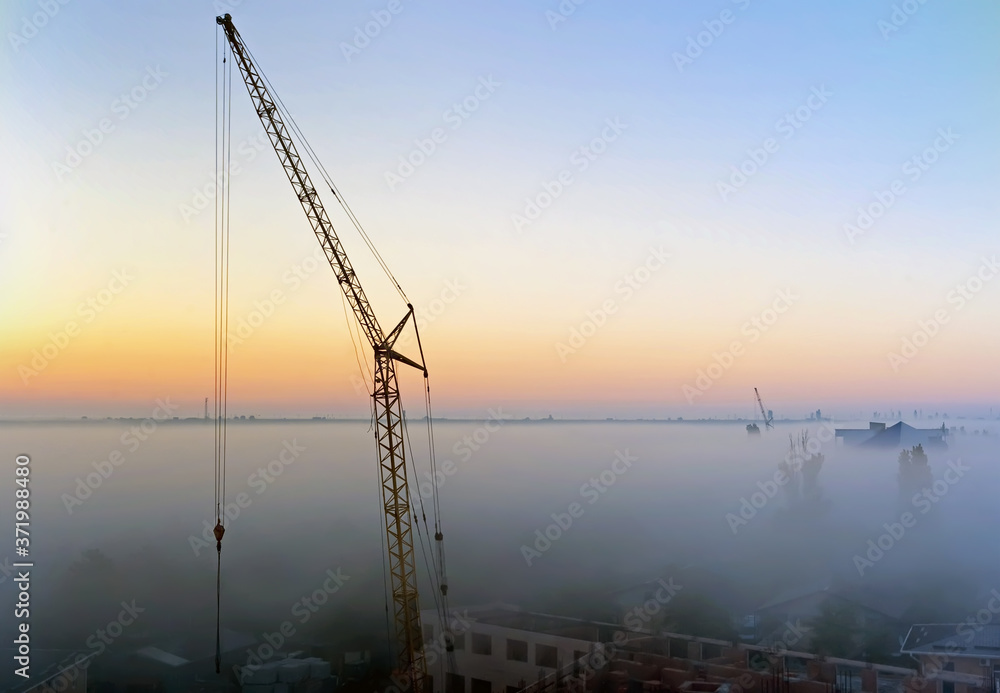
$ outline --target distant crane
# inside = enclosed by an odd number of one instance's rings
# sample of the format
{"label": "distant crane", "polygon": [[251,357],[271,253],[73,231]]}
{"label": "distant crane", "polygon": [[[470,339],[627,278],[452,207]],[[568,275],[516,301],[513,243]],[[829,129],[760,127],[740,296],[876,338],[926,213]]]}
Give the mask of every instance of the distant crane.
{"label": "distant crane", "polygon": [[757,387],[754,388],[757,403],[758,403],[765,425],[767,429],[773,428],[773,415],[769,416],[767,411],[765,409],[760,396]]}
{"label": "distant crane", "polygon": [[[425,382],[428,427],[432,419],[427,372],[418,331],[419,362],[396,351],[395,346],[407,322],[414,319],[414,309],[317,159],[313,150],[277,96],[236,29],[229,14],[215,18],[222,28],[247,88],[255,111],[264,127],[283,169],[316,237],[325,253],[359,327],[373,353],[373,416],[380,474],[383,514],[397,652],[395,673],[404,680],[399,686],[409,693],[427,693],[430,684],[425,657],[415,562],[414,533],[419,534],[419,518],[412,507],[405,452],[405,418],[402,412],[395,365],[404,364],[422,372]],[[388,332],[379,322],[293,142],[293,134],[316,166],[331,192],[341,204],[407,305],[407,311]],[[432,577],[441,593],[436,602],[443,615],[448,615],[440,505],[434,497],[434,537],[438,562]],[[431,465],[434,470],[433,434],[429,427]],[[455,645],[449,638],[445,647],[452,653]]]}

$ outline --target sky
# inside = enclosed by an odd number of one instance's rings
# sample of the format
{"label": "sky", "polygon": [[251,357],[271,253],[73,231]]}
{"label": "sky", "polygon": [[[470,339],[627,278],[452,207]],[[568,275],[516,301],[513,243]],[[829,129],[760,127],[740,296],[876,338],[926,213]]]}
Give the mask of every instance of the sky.
{"label": "sky", "polygon": [[[754,386],[777,415],[797,417],[818,409],[844,417],[894,409],[937,409],[986,416],[996,403],[1000,346],[996,170],[1000,7],[991,2],[853,0],[806,3],[735,0],[611,3],[606,0],[475,3],[394,1],[282,4],[260,0],[149,3],[9,1],[0,10],[0,151],[7,165],[0,168],[0,417],[146,415],[161,397],[179,404],[181,416],[199,416],[213,389],[214,221],[210,202],[215,168],[216,14],[227,13],[415,306],[438,415],[479,417],[499,406],[519,416],[594,417],[754,416]],[[240,82],[232,90],[231,261],[229,411],[266,416],[365,415],[368,404],[339,290],[264,134]],[[324,201],[384,329],[394,326],[407,310],[330,194]],[[400,365],[405,401],[417,402],[421,376]],[[416,356],[416,341],[409,335],[400,349]]]}

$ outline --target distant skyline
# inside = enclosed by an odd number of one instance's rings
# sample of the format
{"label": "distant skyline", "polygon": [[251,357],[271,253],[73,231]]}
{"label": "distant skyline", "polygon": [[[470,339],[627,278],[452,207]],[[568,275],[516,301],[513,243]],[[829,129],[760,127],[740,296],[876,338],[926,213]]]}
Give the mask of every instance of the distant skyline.
{"label": "distant skyline", "polygon": [[[762,422],[762,417],[728,411],[722,407],[694,416],[590,415],[527,414],[523,411],[500,407],[477,415],[473,412],[454,415],[434,414],[434,420],[469,421],[486,420],[497,412],[510,421],[555,422],[589,421],[598,422],[729,422]],[[934,425],[952,420],[971,420],[1000,421],[1000,413],[994,413],[993,408],[981,409],[974,406],[959,406],[954,408],[923,411],[914,416],[912,410],[868,411],[844,408],[835,412],[822,412],[822,418],[814,418],[815,412],[774,414],[774,423],[876,421],[935,422]],[[368,417],[359,414],[301,413],[279,415],[230,413],[227,418],[232,421],[265,423],[275,421],[369,421]],[[136,414],[84,414],[6,415],[0,418],[0,422],[35,421],[89,421],[162,419],[158,416],[140,412]],[[184,407],[178,407],[170,419],[184,422],[215,421],[214,414],[207,421],[203,415],[194,414]],[[425,415],[413,416],[412,412],[406,411],[410,420],[424,420]]]}
{"label": "distant skyline", "polygon": [[[261,0],[182,1],[156,6],[14,0],[0,8],[0,151],[7,164],[0,173],[0,417],[142,416],[166,396],[197,417],[212,389],[213,221],[204,196],[212,191],[216,14],[227,11],[417,309],[437,415],[476,418],[499,406],[533,418],[701,418],[753,412],[755,385],[776,415],[928,408],[986,416],[1000,392],[1000,290],[997,235],[1000,132],[997,128],[1000,6],[987,1],[916,3],[908,15],[892,0],[809,3],[714,0],[710,3],[586,2],[567,15],[556,1],[457,6],[377,0],[332,5],[313,0],[287,6]],[[234,162],[232,230],[230,409],[268,416],[365,416],[366,398],[334,274],[316,258],[317,245],[239,82],[232,103]],[[384,327],[396,324],[406,310],[328,193],[324,199]],[[400,365],[407,408],[420,404],[421,376]]]}

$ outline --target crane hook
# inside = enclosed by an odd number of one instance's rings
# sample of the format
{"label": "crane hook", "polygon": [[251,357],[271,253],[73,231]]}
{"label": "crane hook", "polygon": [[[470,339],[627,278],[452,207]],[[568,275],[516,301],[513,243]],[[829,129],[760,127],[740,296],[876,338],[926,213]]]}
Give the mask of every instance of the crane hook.
{"label": "crane hook", "polygon": [[221,522],[221,518],[218,518],[217,524],[213,530],[214,535],[217,541],[217,551],[221,553],[221,542],[224,535],[225,529]]}

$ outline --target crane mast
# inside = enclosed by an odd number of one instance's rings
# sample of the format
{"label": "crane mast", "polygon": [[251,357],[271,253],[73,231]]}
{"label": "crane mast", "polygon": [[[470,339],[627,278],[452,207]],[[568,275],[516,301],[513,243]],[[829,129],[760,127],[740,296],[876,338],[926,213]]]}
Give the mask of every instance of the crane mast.
{"label": "crane mast", "polygon": [[254,63],[230,16],[226,14],[215,19],[222,26],[254,106],[297,197],[351,307],[374,353],[374,387],[375,427],[386,532],[397,650],[396,671],[408,680],[411,693],[424,693],[427,687],[427,669],[423,651],[422,632],[417,587],[408,485],[405,462],[402,413],[395,369],[396,361],[415,367],[427,375],[426,366],[397,353],[393,348],[404,327],[413,314],[412,306],[393,330],[386,336],[379,323],[305,167],[265,80]]}

